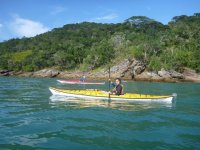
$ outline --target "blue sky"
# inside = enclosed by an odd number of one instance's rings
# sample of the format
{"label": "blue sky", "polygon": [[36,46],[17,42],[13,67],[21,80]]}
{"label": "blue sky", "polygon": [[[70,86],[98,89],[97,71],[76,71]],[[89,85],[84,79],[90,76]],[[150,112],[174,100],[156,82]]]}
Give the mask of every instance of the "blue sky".
{"label": "blue sky", "polygon": [[126,19],[132,16],[146,16],[166,24],[175,16],[184,15],[192,15],[199,12],[200,14],[200,0],[135,0],[0,0],[0,42],[6,40],[19,37],[20,38],[24,36],[28,37],[32,37],[38,34],[46,32],[54,28],[61,27],[66,24],[77,23],[85,21],[103,23],[115,23],[122,22]]}

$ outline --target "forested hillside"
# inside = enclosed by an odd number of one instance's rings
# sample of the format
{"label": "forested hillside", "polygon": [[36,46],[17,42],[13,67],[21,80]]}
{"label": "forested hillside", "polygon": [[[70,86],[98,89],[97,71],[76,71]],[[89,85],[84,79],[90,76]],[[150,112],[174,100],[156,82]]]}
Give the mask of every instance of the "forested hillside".
{"label": "forested hillside", "polygon": [[179,71],[184,67],[192,68],[199,72],[200,70],[200,12],[191,16],[176,16],[166,25],[146,17],[142,16],[134,16],[126,20],[122,23],[114,24],[105,24],[85,22],[77,24],[68,24],[60,28],[56,28],[46,33],[31,38],[13,39],[0,43],[0,69],[4,69],[18,71],[34,71],[50,67],[56,67],[61,70],[74,69],[79,69],[84,71],[88,71],[105,65],[109,63],[114,63],[114,60],[122,60],[126,58],[135,58],[142,61],[146,64],[148,70],[158,71],[162,68],[169,69],[173,69]]}

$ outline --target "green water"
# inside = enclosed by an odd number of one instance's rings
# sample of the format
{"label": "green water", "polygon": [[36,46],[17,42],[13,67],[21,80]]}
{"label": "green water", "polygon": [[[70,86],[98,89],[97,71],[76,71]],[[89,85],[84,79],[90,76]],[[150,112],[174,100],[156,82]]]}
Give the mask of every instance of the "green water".
{"label": "green water", "polygon": [[0,149],[20,149],[18,150],[28,149],[89,149],[93,150],[116,149],[200,149],[200,84],[188,83],[160,83],[138,82],[130,82],[124,83],[127,92],[146,93],[165,95],[173,93],[177,93],[177,99],[171,104],[159,103],[131,102],[133,103],[123,102],[117,102],[78,100],[70,99],[63,97],[56,97],[52,96],[48,89],[49,86],[71,89],[75,88],[82,89],[95,88],[106,89],[108,85],[93,86],[63,85],[57,83],[56,79],[24,78],[10,78],[0,77]]}

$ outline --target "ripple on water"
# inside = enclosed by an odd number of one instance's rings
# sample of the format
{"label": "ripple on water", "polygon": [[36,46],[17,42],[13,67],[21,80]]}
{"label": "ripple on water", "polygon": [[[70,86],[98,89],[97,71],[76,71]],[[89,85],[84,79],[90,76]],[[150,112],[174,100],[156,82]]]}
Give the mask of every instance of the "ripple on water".
{"label": "ripple on water", "polygon": [[[172,104],[158,103],[124,102],[92,101],[76,99],[70,99],[58,97],[52,97],[48,89],[48,86],[68,88],[84,88],[76,85],[72,87],[58,84],[55,79],[21,78],[0,78],[0,148],[9,149],[88,149],[199,149],[200,145],[199,136],[200,138],[200,95],[199,97],[200,86],[195,84],[171,84],[159,83],[129,82],[125,83],[129,92],[134,92],[164,94],[178,93],[177,100]],[[103,89],[107,88],[106,85],[100,87]]]}

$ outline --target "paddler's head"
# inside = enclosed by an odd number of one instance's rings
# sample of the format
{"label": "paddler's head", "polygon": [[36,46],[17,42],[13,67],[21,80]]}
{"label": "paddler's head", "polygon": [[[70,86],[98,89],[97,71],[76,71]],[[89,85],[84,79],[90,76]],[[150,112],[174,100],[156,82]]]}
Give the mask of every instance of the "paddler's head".
{"label": "paddler's head", "polygon": [[121,83],[121,79],[120,78],[116,78],[116,85],[122,84]]}

